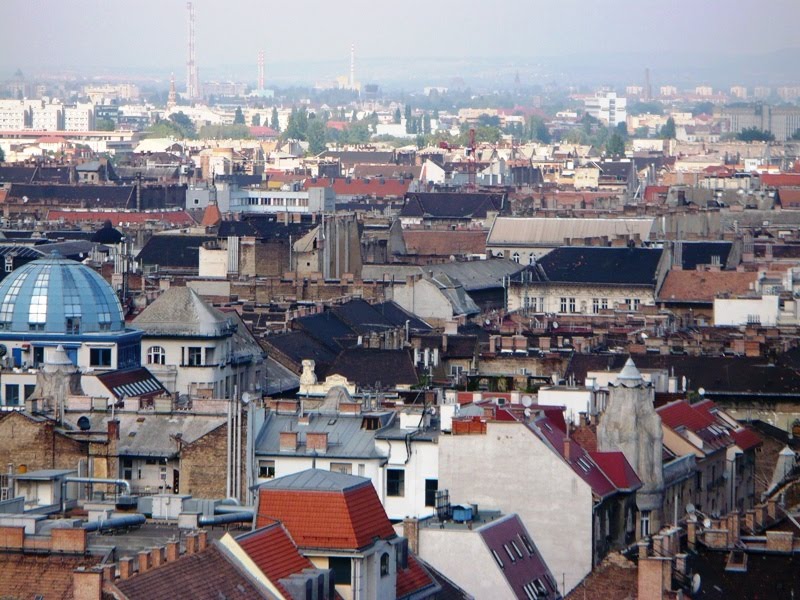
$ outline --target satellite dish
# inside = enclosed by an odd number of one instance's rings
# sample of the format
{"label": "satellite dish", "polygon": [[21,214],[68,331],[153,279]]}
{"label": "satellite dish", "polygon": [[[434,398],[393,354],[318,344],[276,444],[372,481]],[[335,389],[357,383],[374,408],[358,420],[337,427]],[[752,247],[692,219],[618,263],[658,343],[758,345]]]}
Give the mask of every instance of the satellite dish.
{"label": "satellite dish", "polygon": [[526,408],[528,408],[532,405],[533,401],[531,396],[529,395],[524,395],[521,400],[522,405]]}
{"label": "satellite dish", "polygon": [[709,518],[705,518],[703,522],[703,526],[707,529],[710,529],[712,525],[712,523],[710,519]]}
{"label": "satellite dish", "polygon": [[702,387],[698,389],[698,392],[700,396],[704,396],[706,392],[704,388]]}
{"label": "satellite dish", "polygon": [[687,514],[691,515],[695,514],[696,510],[696,507],[691,503],[689,503],[686,507],[685,509]]}
{"label": "satellite dish", "polygon": [[649,336],[645,333],[641,333],[641,336],[640,336],[643,340],[647,340]]}
{"label": "satellite dish", "polygon": [[557,322],[554,321],[552,325],[553,329],[558,329],[559,326]]}
{"label": "satellite dish", "polygon": [[91,423],[88,417],[82,416],[78,419],[77,424],[81,431],[88,431],[91,427]]}
{"label": "satellite dish", "polygon": [[251,394],[248,392],[244,392],[241,396],[241,400],[243,404],[248,404],[251,400]]}
{"label": "satellite dish", "polygon": [[692,593],[697,594],[700,589],[701,585],[701,578],[699,574],[695,573],[692,578],[691,587]]}

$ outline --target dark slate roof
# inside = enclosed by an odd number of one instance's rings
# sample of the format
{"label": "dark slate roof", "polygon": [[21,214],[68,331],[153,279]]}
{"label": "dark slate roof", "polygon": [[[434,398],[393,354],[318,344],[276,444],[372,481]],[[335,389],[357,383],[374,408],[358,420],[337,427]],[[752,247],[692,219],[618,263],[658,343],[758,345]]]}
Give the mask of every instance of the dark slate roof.
{"label": "dark slate roof", "polygon": [[84,202],[90,207],[115,207],[122,208],[127,207],[133,196],[134,186],[72,185],[64,185],[12,184],[7,197],[16,201],[22,201],[26,196],[29,202],[37,203],[46,200],[55,199],[70,202]]}
{"label": "dark slate roof", "polygon": [[405,195],[405,202],[400,215],[409,217],[422,216],[444,218],[485,218],[488,211],[501,211],[505,205],[505,194],[477,193],[439,192],[437,193],[410,193]]}
{"label": "dark slate roof", "polygon": [[32,182],[37,169],[36,167],[18,166],[0,166],[0,183],[28,183]]}
{"label": "dark slate roof", "polygon": [[298,318],[293,321],[293,328],[303,330],[330,349],[337,351],[345,347],[346,343],[344,340],[354,337],[353,330],[334,313],[330,310],[326,310],[324,313]]}
{"label": "dark slate roof", "polygon": [[280,353],[297,365],[298,370],[303,360],[308,359],[314,360],[316,369],[320,374],[325,372],[337,355],[331,348],[314,338],[307,331],[299,330],[267,337],[264,341],[268,355]]}
{"label": "dark slate roof", "polygon": [[284,224],[283,221],[273,216],[266,217],[251,217],[236,221],[222,221],[219,226],[217,237],[224,238],[231,236],[241,237],[250,236],[260,240],[267,240],[288,239],[290,235],[295,240],[309,231],[314,226],[309,222]]}
{"label": "dark slate roof", "polygon": [[709,265],[713,256],[718,256],[723,267],[725,266],[732,247],[732,243],[725,241],[720,241],[716,242],[682,242],[682,268],[685,270],[695,270],[698,265]]}
{"label": "dark slate roof", "polygon": [[358,334],[363,334],[375,331],[383,331],[393,329],[397,326],[388,319],[379,311],[363,299],[354,299],[332,309],[336,316],[346,324],[352,328],[352,330]]}
{"label": "dark slate roof", "polygon": [[407,311],[393,301],[388,301],[379,304],[375,304],[374,308],[378,311],[388,320],[397,326],[405,326],[406,321],[409,321],[409,330],[417,332],[428,331],[432,330],[431,326],[411,313]]}
{"label": "dark slate roof", "polygon": [[387,350],[358,347],[342,351],[328,370],[327,376],[338,374],[346,377],[348,381],[355,382],[359,388],[367,387],[379,389],[390,389],[402,385],[414,385],[418,383],[418,377],[409,353],[404,350]]}
{"label": "dark slate roof", "polygon": [[[704,388],[707,396],[713,399],[743,395],[757,394],[763,396],[778,394],[800,397],[800,378],[794,369],[780,365],[769,365],[766,359],[758,357],[732,357],[669,355],[639,355],[632,357],[638,369],[665,369],[675,374],[680,381],[686,376],[688,389],[693,390]],[[575,354],[571,358],[564,378],[574,377],[576,382],[583,383],[588,371],[599,371],[603,370],[620,371],[629,356],[622,354]]]}
{"label": "dark slate roof", "polygon": [[260,175],[252,175],[237,173],[238,174],[222,175],[217,175],[214,177],[215,181],[231,183],[241,186],[255,185],[261,183],[263,180]]}
{"label": "dark slate roof", "polygon": [[70,184],[70,166],[58,166],[56,167],[42,167],[38,169],[33,182],[43,182],[63,184]]}
{"label": "dark slate roof", "polygon": [[121,232],[113,227],[111,221],[107,220],[102,227],[93,234],[90,241],[106,244],[116,244],[120,242],[124,236]]}
{"label": "dark slate roof", "polygon": [[[658,265],[662,254],[662,249],[636,248],[583,247],[562,247],[555,249],[540,259],[538,264],[525,269],[524,273],[529,273],[533,281],[550,282],[631,285],[655,285]],[[522,274],[517,274],[512,278],[517,282],[521,281]]]}
{"label": "dark slate roof", "polygon": [[634,164],[630,161],[604,161],[598,164],[604,177],[610,177],[622,181],[627,181],[632,176],[632,172],[634,169]]}
{"label": "dark slate roof", "polygon": [[138,260],[147,265],[157,265],[167,267],[174,267],[198,269],[199,265],[199,247],[205,242],[215,240],[213,236],[201,236],[175,234],[171,235],[155,235],[150,238],[137,256]]}
{"label": "dark slate roof", "polygon": [[76,230],[56,230],[44,232],[44,235],[47,240],[54,241],[65,240],[76,241],[80,240],[85,241],[92,241],[93,233],[88,231]]}

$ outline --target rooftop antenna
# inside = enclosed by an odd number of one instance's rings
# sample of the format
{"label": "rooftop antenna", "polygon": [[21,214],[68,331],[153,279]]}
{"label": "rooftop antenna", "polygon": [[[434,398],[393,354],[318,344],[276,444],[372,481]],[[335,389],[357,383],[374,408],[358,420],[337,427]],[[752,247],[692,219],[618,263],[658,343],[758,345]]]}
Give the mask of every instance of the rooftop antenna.
{"label": "rooftop antenna", "polygon": [[258,89],[261,90],[265,89],[265,58],[264,51],[261,49],[258,53]]}
{"label": "rooftop antenna", "polygon": [[193,3],[187,1],[188,19],[188,37],[187,60],[187,96],[190,100],[194,100],[198,95],[198,91],[199,85],[197,68],[195,58],[195,48],[194,27],[195,21]]}

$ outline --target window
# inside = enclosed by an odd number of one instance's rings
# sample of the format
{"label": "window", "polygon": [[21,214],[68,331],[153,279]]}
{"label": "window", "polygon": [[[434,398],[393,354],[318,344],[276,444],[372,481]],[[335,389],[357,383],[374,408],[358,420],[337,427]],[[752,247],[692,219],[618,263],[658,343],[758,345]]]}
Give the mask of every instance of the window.
{"label": "window", "polygon": [[640,537],[644,538],[650,535],[650,511],[641,511],[640,516]]}
{"label": "window", "polygon": [[95,367],[111,367],[111,348],[90,348],[90,366]]}
{"label": "window", "polygon": [[333,578],[336,585],[351,585],[351,559],[346,557],[341,557],[333,556],[328,559],[328,565],[334,574]]}
{"label": "window", "polygon": [[213,365],[214,363],[214,348],[212,347],[210,348],[206,348],[205,351],[205,363],[203,364],[209,365]]}
{"label": "window", "polygon": [[80,334],[80,317],[66,317],[66,334]]}
{"label": "window", "polygon": [[40,366],[44,361],[44,347],[39,346],[33,348],[33,366],[36,368]]}
{"label": "window", "polygon": [[24,397],[26,400],[31,397],[34,392],[36,388],[36,385],[25,384],[23,390],[24,388]]}
{"label": "window", "polygon": [[166,356],[165,349],[160,346],[152,346],[148,349],[147,356],[147,363],[155,365],[164,365]]}
{"label": "window", "polygon": [[516,562],[516,558],[509,547],[508,544],[503,544],[503,547],[508,556],[512,563]]}
{"label": "window", "polygon": [[358,476],[364,477],[365,475],[365,464],[361,463],[362,464],[358,464]]}
{"label": "window", "polygon": [[380,561],[380,573],[381,577],[388,576],[390,571],[390,558],[388,553],[384,552],[381,556]]}
{"label": "window", "polygon": [[5,404],[8,406],[17,406],[20,404],[19,391],[19,384],[5,384]]}
{"label": "window", "polygon": [[602,298],[601,301],[601,310],[605,310],[608,309],[608,299],[606,298]]}
{"label": "window", "polygon": [[499,555],[495,550],[492,550],[492,554],[497,563],[500,568],[504,567],[502,560]]}
{"label": "window", "polygon": [[425,479],[425,507],[434,507],[435,505],[436,492],[438,491],[438,479]]}
{"label": "window", "polygon": [[387,496],[401,497],[404,496],[404,478],[405,474],[403,469],[387,469]]}
{"label": "window", "polygon": [[202,348],[198,347],[188,347],[188,366],[202,366]]}
{"label": "window", "polygon": [[566,313],[568,309],[568,298],[562,297],[560,299],[560,312],[562,313]]}
{"label": "window", "polygon": [[515,252],[512,256],[512,260],[517,263],[520,263],[520,254],[517,252]]}
{"label": "window", "polygon": [[576,301],[574,297],[573,298],[569,298],[569,312],[571,313],[575,313],[576,311]]}
{"label": "window", "polygon": [[124,458],[122,461],[122,478],[129,481],[133,479],[133,463],[132,459],[128,458]]}
{"label": "window", "polygon": [[592,312],[596,314],[600,311],[600,299],[598,298],[593,298],[592,301]]}
{"label": "window", "polygon": [[533,545],[532,544],[526,535],[522,534],[519,534],[520,539],[525,547],[527,551],[530,555],[533,555],[534,553]]}
{"label": "window", "polygon": [[330,462],[330,472],[336,472],[349,475],[352,474],[352,463],[348,463]]}
{"label": "window", "polygon": [[275,460],[259,460],[258,465],[258,477],[261,479],[270,479],[275,477]]}
{"label": "window", "polygon": [[511,540],[510,543],[518,557],[523,559],[523,554],[520,549],[516,542],[513,540]]}

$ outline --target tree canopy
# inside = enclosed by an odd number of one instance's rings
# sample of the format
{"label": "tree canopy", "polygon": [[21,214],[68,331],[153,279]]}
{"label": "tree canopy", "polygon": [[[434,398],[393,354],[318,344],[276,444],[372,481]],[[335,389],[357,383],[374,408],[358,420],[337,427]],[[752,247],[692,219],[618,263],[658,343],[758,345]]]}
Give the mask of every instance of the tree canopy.
{"label": "tree canopy", "polygon": [[738,140],[747,142],[754,141],[774,141],[775,139],[774,135],[770,132],[761,130],[756,127],[744,128],[737,136]]}

